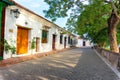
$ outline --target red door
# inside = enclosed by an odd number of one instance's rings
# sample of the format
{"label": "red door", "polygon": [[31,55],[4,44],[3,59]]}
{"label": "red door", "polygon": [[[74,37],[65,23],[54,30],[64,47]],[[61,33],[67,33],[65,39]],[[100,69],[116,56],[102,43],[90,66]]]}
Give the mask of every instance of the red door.
{"label": "red door", "polygon": [[56,49],[55,46],[56,39],[56,35],[53,35],[52,44],[52,49],[55,50]]}

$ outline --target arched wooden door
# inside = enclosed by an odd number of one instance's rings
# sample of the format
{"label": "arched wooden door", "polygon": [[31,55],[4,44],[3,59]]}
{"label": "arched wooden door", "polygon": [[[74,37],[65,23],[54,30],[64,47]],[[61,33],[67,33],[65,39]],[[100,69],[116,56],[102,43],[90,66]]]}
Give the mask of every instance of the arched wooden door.
{"label": "arched wooden door", "polygon": [[17,54],[24,54],[28,52],[28,29],[20,27],[18,27],[17,36]]}

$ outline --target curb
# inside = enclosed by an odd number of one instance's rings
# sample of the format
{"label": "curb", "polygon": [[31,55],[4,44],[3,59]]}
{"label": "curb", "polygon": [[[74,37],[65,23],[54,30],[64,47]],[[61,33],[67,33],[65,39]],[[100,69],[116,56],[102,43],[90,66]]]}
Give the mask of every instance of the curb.
{"label": "curb", "polygon": [[113,72],[118,76],[119,80],[120,80],[120,72],[118,70],[111,66],[110,62],[108,61],[103,57],[94,49],[95,53],[102,59]]}

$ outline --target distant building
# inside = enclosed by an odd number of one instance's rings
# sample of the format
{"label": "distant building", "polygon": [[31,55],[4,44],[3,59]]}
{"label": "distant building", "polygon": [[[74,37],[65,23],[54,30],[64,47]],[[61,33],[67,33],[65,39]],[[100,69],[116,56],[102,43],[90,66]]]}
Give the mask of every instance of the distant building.
{"label": "distant building", "polygon": [[90,41],[91,40],[82,39],[84,38],[77,37],[77,42],[76,46],[79,47],[88,47],[92,46],[92,45]]}

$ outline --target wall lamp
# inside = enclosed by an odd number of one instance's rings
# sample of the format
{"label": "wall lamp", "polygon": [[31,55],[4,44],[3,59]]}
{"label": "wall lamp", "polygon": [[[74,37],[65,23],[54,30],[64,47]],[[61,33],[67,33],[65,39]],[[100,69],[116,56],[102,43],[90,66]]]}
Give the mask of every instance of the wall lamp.
{"label": "wall lamp", "polygon": [[14,17],[17,18],[19,17],[20,13],[21,12],[17,9],[11,9],[10,12],[10,14],[14,13]]}

